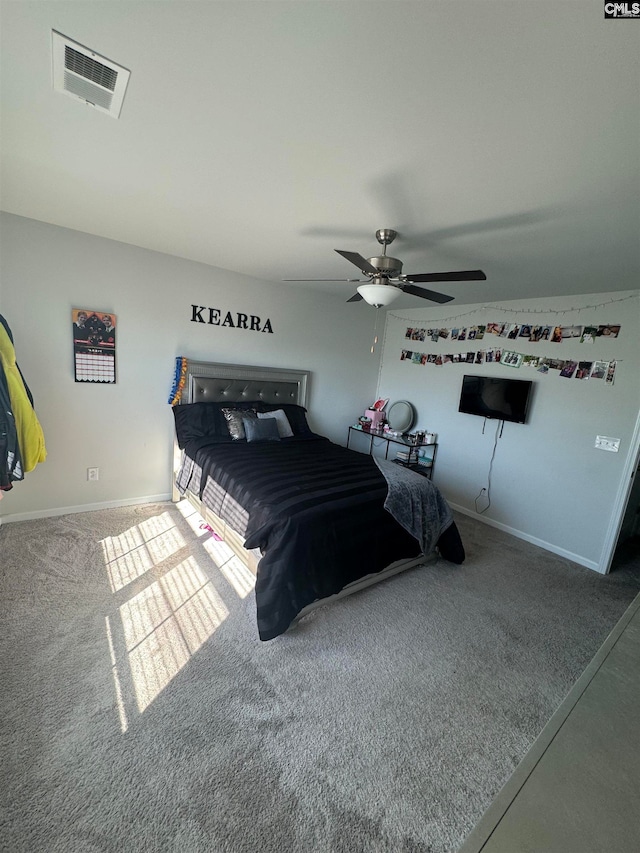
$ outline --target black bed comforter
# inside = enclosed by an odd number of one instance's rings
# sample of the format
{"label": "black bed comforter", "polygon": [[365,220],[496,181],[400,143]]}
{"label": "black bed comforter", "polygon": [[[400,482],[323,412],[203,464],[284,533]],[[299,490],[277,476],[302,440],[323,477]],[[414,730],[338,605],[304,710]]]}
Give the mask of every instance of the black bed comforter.
{"label": "black bed comforter", "polygon": [[[396,560],[418,557],[421,545],[383,508],[389,486],[372,457],[336,445],[324,437],[314,435],[271,442],[238,442],[219,444],[204,438],[188,443],[176,483],[182,494],[188,487],[208,505],[207,494],[219,496],[211,509],[245,536],[246,549],[259,548],[262,553],[256,580],[257,623],[260,639],[269,640],[284,632],[304,606],[338,592],[348,584],[368,574],[378,572]],[[237,519],[230,517],[238,506],[246,510],[244,531]],[[456,529],[447,531],[447,544],[460,541]],[[230,497],[228,513],[221,495]]]}

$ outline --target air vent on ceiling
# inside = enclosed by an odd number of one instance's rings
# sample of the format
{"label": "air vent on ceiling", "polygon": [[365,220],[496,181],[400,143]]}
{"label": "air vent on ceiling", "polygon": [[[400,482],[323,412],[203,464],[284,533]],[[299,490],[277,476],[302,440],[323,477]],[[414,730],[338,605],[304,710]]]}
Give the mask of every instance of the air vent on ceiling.
{"label": "air vent on ceiling", "polygon": [[130,74],[128,70],[107,59],[52,29],[53,73],[53,90],[64,93],[116,118],[119,117]]}

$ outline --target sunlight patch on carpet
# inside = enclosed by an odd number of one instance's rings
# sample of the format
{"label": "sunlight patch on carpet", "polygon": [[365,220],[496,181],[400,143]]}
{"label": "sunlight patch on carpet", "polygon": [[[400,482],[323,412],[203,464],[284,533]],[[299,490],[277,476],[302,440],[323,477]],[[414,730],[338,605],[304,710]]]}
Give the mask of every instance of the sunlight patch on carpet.
{"label": "sunlight patch on carpet", "polygon": [[121,606],[120,610],[126,646],[138,709],[142,713],[185,665],[189,659],[211,636],[228,615],[229,611],[194,558],[190,557]]}
{"label": "sunlight patch on carpet", "polygon": [[240,599],[244,599],[254,589],[255,577],[228,545],[224,543],[187,500],[177,505],[182,516],[196,535],[204,538],[200,543],[213,565],[202,567],[192,555],[158,578],[169,558],[180,559],[179,552],[188,546],[168,511],[161,513],[132,526],[119,535],[100,540],[112,592],[131,596],[119,607],[121,630],[106,617],[106,630],[121,731],[127,731],[135,706],[141,714],[185,666],[191,657],[212,635],[230,612],[209,578],[215,574],[225,579]]}
{"label": "sunlight patch on carpet", "polygon": [[167,511],[128,529],[118,536],[104,538],[101,543],[112,592],[116,592],[186,546],[186,542]]}
{"label": "sunlight patch on carpet", "polygon": [[121,681],[116,658],[110,621],[109,616],[105,616],[105,620],[107,637],[111,663],[111,669],[114,682],[114,686],[116,697],[116,701],[120,722],[121,731],[124,733],[128,730],[128,722],[125,705],[123,697]]}

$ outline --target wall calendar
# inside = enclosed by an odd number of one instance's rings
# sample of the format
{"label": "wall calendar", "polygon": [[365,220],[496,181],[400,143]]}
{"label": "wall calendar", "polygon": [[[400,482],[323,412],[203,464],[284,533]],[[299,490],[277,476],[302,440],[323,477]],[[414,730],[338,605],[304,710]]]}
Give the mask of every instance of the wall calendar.
{"label": "wall calendar", "polygon": [[72,318],[74,359],[74,374],[76,382],[86,382],[116,384],[116,358],[115,354],[116,316],[108,312],[84,309],[72,309]]}

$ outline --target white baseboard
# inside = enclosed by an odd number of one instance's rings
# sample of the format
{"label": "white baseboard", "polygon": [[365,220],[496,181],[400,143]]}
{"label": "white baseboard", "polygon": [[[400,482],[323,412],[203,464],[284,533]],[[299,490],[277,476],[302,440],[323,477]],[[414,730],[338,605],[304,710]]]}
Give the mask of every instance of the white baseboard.
{"label": "white baseboard", "polygon": [[566,550],[543,540],[537,538],[471,510],[453,503],[450,503],[451,508],[456,511],[496,528],[508,533],[513,536],[528,542],[602,574],[603,574],[599,564],[582,556]]}
{"label": "white baseboard", "polygon": [[37,511],[4,515],[0,517],[0,523],[25,521],[70,514],[149,503],[158,503],[171,501],[171,492],[166,494],[154,495],[128,499],[108,501],[74,506],[70,506]]}

